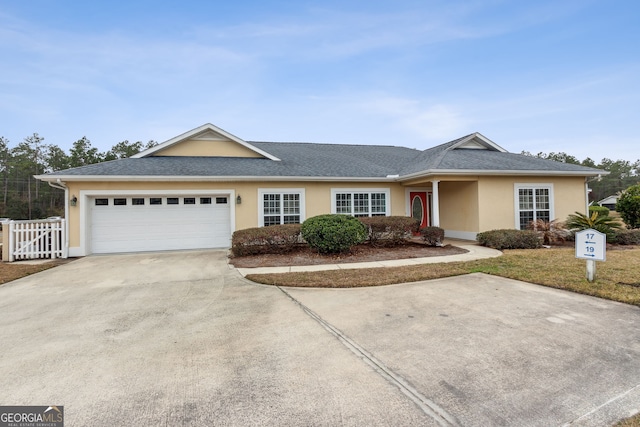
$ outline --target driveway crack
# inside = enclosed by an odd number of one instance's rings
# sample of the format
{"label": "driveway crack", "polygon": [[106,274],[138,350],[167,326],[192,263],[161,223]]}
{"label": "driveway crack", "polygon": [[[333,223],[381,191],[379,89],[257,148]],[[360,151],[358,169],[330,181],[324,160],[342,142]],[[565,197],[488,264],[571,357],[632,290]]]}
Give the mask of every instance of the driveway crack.
{"label": "driveway crack", "polygon": [[397,388],[411,400],[428,416],[443,427],[454,427],[460,425],[453,416],[448,413],[434,402],[422,394],[408,383],[404,378],[394,372],[378,359],[357,343],[328,322],[308,307],[294,297],[281,287],[276,287],[304,311],[308,315],[326,330],[340,341],[344,346],[370,366],[382,377]]}

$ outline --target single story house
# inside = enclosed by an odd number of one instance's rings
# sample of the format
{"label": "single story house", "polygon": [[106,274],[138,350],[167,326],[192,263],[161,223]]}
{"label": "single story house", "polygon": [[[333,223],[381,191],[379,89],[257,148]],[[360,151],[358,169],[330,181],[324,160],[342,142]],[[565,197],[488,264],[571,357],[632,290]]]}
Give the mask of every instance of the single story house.
{"label": "single story house", "polygon": [[131,157],[44,174],[36,177],[66,191],[67,239],[70,257],[101,253],[229,247],[232,233],[238,229],[287,223],[302,223],[306,218],[327,213],[351,214],[357,216],[413,216],[421,221],[422,226],[440,226],[452,238],[474,239],[478,232],[500,228],[523,229],[534,219],[563,219],[575,211],[585,212],[587,205],[587,180],[606,171],[511,153],[477,132],[423,151],[399,146],[328,144],[318,143],[248,142],[211,124],[205,124]]}
{"label": "single story house", "polygon": [[611,210],[615,210],[618,199],[620,195],[619,194],[615,194],[607,197],[597,202],[596,201],[597,205],[605,207]]}

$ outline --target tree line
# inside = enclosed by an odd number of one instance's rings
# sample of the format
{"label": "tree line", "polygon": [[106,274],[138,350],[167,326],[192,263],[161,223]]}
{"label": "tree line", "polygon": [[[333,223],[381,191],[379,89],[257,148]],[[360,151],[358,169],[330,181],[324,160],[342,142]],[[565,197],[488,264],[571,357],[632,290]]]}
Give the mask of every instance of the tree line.
{"label": "tree line", "polygon": [[555,152],[548,153],[540,152],[535,155],[524,150],[521,154],[566,163],[606,170],[610,174],[589,180],[589,188],[592,190],[589,196],[589,200],[595,202],[599,201],[609,196],[614,195],[629,187],[640,183],[640,159],[633,162],[625,160],[613,160],[608,158],[604,158],[598,163],[588,157],[581,161],[577,158],[564,152],[555,153]]}
{"label": "tree line", "polygon": [[0,217],[15,219],[32,219],[64,215],[64,191],[50,186],[46,183],[35,179],[35,175],[112,160],[129,157],[157,144],[154,140],[145,143],[141,141],[131,142],[127,140],[119,142],[106,152],[100,152],[85,136],[74,142],[67,153],[56,145],[44,143],[44,138],[34,132],[12,148],[7,138],[0,136],[0,174],[2,192],[0,196]]}
{"label": "tree line", "polygon": [[[0,174],[2,192],[0,196],[0,217],[15,219],[31,219],[64,215],[64,192],[34,178],[35,175],[112,160],[129,157],[158,144],[153,140],[143,143],[142,141],[130,142],[126,140],[117,143],[110,149],[101,153],[85,136],[74,142],[68,152],[53,144],[46,144],[40,134],[34,133],[14,146],[10,147],[10,141],[0,135]],[[533,153],[522,151],[524,155],[602,169],[611,173],[598,179],[593,179],[588,183],[591,190],[590,201],[597,201],[614,194],[640,182],[640,160],[635,161],[603,159],[598,163],[590,158],[580,160],[566,153]]]}

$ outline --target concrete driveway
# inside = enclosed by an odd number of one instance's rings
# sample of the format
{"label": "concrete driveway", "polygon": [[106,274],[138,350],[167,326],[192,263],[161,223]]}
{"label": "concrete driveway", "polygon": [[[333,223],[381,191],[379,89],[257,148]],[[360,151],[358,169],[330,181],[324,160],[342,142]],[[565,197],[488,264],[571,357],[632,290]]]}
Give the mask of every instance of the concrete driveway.
{"label": "concrete driveway", "polygon": [[629,306],[484,275],[472,275],[450,279],[375,288],[336,290],[281,289],[252,284],[227,267],[223,250],[89,257],[0,286],[0,405],[64,405],[67,426],[162,425],[406,425],[517,426],[607,425],[640,409],[640,309]]}

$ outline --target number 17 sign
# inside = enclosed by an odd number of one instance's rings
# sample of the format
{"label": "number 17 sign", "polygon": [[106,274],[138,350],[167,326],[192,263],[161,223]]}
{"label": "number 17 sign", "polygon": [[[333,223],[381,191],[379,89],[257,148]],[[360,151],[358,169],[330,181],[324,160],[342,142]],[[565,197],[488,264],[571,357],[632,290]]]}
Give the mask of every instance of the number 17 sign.
{"label": "number 17 sign", "polygon": [[606,257],[606,235],[594,229],[588,229],[575,233],[575,248],[576,258],[585,259],[587,260],[587,280],[592,283],[595,280],[596,272],[596,265],[595,261],[605,261]]}
{"label": "number 17 sign", "polygon": [[606,261],[606,235],[594,229],[587,229],[576,233],[575,236],[575,240],[576,258],[598,261]]}

